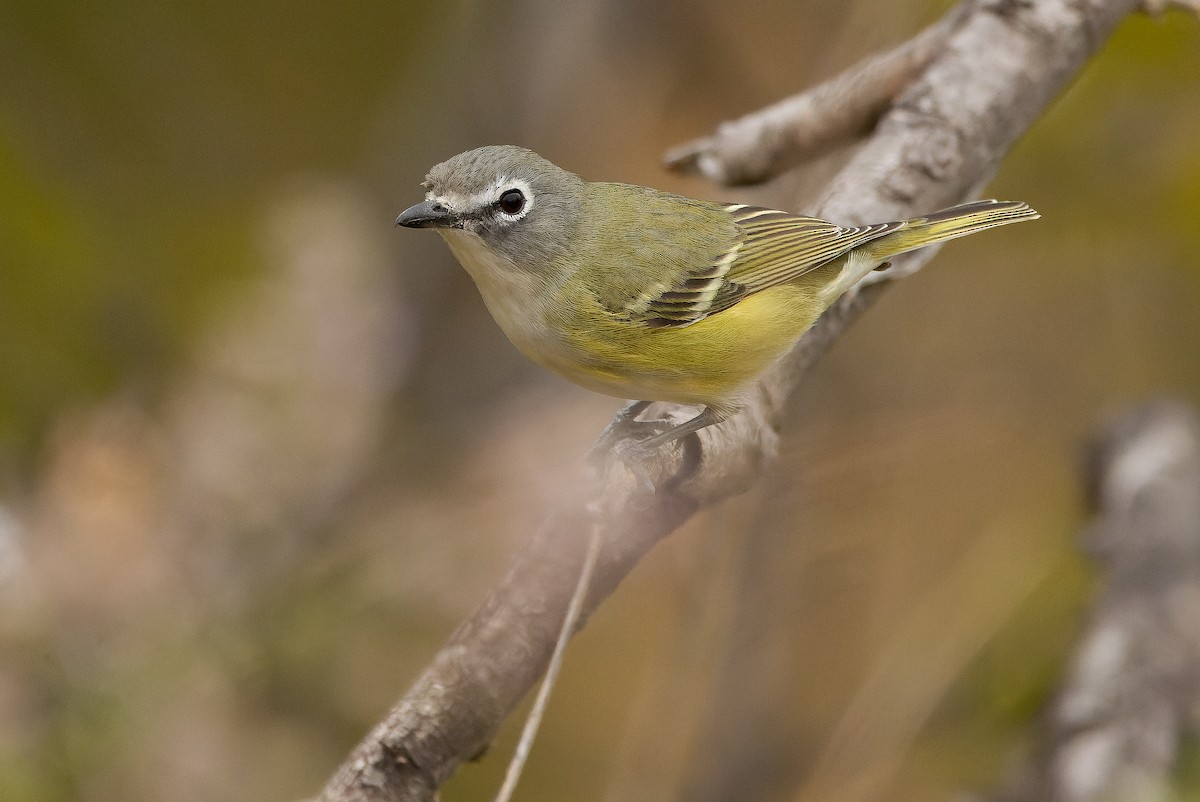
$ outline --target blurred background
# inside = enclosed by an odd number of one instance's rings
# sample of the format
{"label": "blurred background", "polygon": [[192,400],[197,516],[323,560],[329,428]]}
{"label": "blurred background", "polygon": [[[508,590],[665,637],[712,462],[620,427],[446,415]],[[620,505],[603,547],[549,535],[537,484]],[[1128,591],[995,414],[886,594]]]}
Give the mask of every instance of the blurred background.
{"label": "blurred background", "polygon": [[[313,793],[479,600],[547,510],[576,491],[587,446],[621,403],[580,390],[526,362],[503,338],[437,236],[392,228],[431,164],[482,143],[520,143],[589,178],[634,181],[699,196],[806,208],[837,160],[810,166],[768,188],[730,191],[661,170],[664,149],[824,78],[919,31],[949,5],[928,0],[576,2],[155,3],[7,1],[0,6],[0,798],[9,802],[295,800]],[[1087,432],[1113,411],[1159,393],[1200,401],[1200,23],[1177,13],[1131,19],[1006,161],[987,195],[1028,200],[1044,220],[952,243],[921,274],[898,285],[810,373],[784,425],[783,456],[760,488],[704,515],[657,547],[575,641],[520,793],[525,800],[934,800],[996,785],[1028,744],[1031,718],[1052,690],[1099,580],[1076,546],[1085,515],[1078,469]],[[487,800],[498,786],[519,722],[513,719],[492,751],[451,780],[445,800]]]}

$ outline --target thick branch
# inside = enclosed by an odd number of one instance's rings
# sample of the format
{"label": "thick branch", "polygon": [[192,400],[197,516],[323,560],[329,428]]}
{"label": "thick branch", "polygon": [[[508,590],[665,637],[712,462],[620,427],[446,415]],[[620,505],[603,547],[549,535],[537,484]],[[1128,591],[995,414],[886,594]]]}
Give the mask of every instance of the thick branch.
{"label": "thick branch", "polygon": [[[782,405],[802,374],[887,285],[885,281],[841,300],[798,344],[791,354],[760,382],[743,415],[701,432],[702,451],[691,437],[648,468],[660,478],[658,494],[648,494],[618,459],[607,461],[593,489],[594,501],[584,509],[559,513],[518,556],[507,576],[455,633],[403,699],[358,746],[328,784],[321,797],[324,802],[380,802],[384,800],[429,800],[460,763],[484,751],[502,721],[542,673],[564,614],[589,533],[597,530],[604,541],[586,611],[600,603],[653,545],[698,510],[745,489],[773,456]],[[833,183],[818,212],[843,224],[904,218],[962,200],[989,177],[1004,154],[1086,62],[1137,0],[1009,0],[966,3],[961,20],[917,81],[902,92],[867,143]],[[931,256],[929,249],[909,256],[904,268],[911,270]]]}
{"label": "thick branch", "polygon": [[1045,719],[1040,750],[1025,773],[994,801],[1070,800],[1074,802],[1164,799],[1184,730],[1195,727],[1200,705],[1200,420],[1188,406],[1162,402],[1139,408],[1118,420],[1102,437],[1094,454],[1091,478],[1097,516],[1086,534],[1087,545],[1107,572],[1107,581],[1063,686]]}

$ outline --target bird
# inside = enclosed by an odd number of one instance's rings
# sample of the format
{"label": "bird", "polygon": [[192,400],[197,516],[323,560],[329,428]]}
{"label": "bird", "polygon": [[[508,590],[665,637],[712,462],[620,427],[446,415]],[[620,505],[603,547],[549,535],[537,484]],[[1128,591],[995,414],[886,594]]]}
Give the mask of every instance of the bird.
{"label": "bird", "polygon": [[634,442],[628,450],[638,457],[738,413],[752,384],[842,295],[899,254],[994,227],[1040,217],[1023,201],[978,200],[906,220],[851,226],[759,206],[694,199],[638,185],[587,181],[520,146],[492,145],[463,152],[430,168],[423,184],[426,198],[397,216],[397,226],[435,229],[474,281],[490,313],[511,342],[531,360],[592,391],[635,401],[625,412],[630,419],[657,400],[702,407],[692,419]]}

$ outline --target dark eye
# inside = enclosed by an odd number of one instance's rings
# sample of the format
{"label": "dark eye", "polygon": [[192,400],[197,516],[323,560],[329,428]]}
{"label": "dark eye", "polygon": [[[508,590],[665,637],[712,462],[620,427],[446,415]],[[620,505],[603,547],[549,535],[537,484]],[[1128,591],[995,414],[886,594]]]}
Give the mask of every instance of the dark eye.
{"label": "dark eye", "polygon": [[519,189],[509,189],[500,196],[496,203],[497,208],[506,214],[511,215],[515,215],[521,212],[525,205],[526,200],[524,195]]}

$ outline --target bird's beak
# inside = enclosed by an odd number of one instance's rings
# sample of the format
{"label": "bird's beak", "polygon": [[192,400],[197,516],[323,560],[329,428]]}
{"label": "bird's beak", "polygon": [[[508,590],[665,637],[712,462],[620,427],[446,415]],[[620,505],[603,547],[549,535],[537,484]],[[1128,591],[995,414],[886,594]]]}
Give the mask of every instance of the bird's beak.
{"label": "bird's beak", "polygon": [[396,225],[412,228],[446,228],[461,227],[460,221],[445,204],[434,201],[425,201],[411,207],[400,214],[396,219]]}

